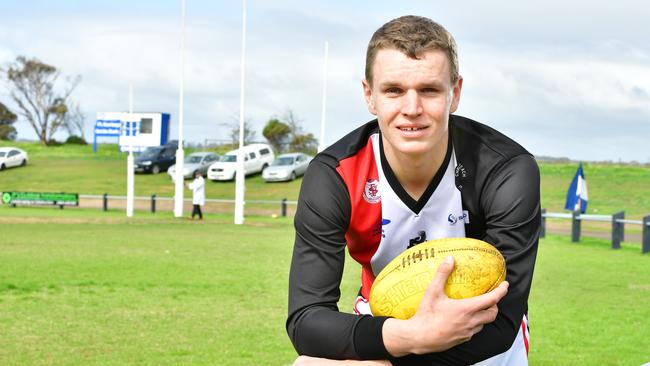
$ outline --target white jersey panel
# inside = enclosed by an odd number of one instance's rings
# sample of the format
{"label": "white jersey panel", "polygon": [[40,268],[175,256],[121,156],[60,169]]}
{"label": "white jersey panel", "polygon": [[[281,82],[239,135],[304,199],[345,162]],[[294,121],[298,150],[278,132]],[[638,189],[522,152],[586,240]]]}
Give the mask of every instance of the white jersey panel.
{"label": "white jersey panel", "polygon": [[430,198],[419,213],[414,213],[399,197],[392,189],[384,173],[381,164],[379,141],[379,133],[371,136],[379,178],[379,191],[381,196],[382,214],[382,237],[378,249],[371,259],[371,263],[374,274],[377,275],[390,261],[409,247],[431,239],[457,237],[465,237],[465,224],[469,219],[463,211],[460,191],[455,186],[455,175],[456,159],[453,151],[448,165],[443,177]]}

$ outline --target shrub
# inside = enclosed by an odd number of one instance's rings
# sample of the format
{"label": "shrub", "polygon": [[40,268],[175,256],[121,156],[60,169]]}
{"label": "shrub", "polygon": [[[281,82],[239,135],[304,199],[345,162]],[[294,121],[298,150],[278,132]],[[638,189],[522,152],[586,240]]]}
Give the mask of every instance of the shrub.
{"label": "shrub", "polygon": [[70,144],[87,145],[87,144],[86,140],[82,137],[75,135],[71,135],[66,139],[65,144]]}

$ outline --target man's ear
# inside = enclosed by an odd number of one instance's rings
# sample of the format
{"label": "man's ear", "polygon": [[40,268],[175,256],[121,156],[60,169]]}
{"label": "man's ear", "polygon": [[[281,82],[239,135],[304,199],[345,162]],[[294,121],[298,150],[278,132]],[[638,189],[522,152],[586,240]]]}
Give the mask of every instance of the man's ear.
{"label": "man's ear", "polygon": [[366,79],[363,79],[362,82],[364,97],[367,104],[367,107],[370,113],[377,116],[377,112],[374,104],[372,92],[372,88],[371,87]]}
{"label": "man's ear", "polygon": [[453,89],[453,93],[452,98],[450,109],[450,113],[454,113],[458,108],[458,107],[460,100],[463,81],[463,77],[459,75],[456,83]]}

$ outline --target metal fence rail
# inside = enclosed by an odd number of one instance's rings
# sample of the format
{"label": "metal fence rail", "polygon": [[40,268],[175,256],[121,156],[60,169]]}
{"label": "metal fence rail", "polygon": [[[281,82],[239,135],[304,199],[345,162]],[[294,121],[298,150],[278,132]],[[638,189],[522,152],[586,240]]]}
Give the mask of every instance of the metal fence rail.
{"label": "metal fence rail", "polygon": [[[279,205],[280,209],[280,216],[287,217],[288,205],[297,206],[297,201],[288,200],[285,198],[280,200],[246,200],[245,204]],[[83,195],[79,194],[79,199],[93,199],[102,201],[102,211],[108,211],[109,207],[109,200],[115,200],[126,201],[127,197],[125,196],[104,194],[102,195]],[[150,212],[155,213],[157,206],[156,202],[163,201],[174,201],[174,197],[157,196],[155,193],[150,196],[134,196],[135,201],[150,201]],[[205,203],[229,203],[234,205],[235,201],[234,199],[206,199]],[[191,203],[193,199],[189,198],[184,198],[184,203]]]}
{"label": "metal fence rail", "polygon": [[626,224],[631,225],[642,225],[642,247],[641,249],[643,254],[650,252],[650,215],[646,216],[641,220],[631,220],[625,219],[625,214],[623,210],[612,215],[604,215],[582,214],[578,212],[566,213],[553,213],[547,212],[542,208],[542,213],[540,237],[544,237],[546,232],[546,218],[567,219],[571,219],[572,223],[571,228],[571,232],[572,242],[579,242],[581,234],[581,223],[584,221],[611,222],[612,227],[611,236],[612,249],[619,249],[622,241],[624,241],[624,229]]}

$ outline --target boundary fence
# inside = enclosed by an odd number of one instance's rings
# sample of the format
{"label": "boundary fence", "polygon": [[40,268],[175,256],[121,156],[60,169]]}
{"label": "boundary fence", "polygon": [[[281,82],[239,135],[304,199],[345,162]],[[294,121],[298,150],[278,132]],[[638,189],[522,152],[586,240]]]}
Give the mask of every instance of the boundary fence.
{"label": "boundary fence", "polygon": [[[255,205],[260,207],[257,211],[263,214],[277,212],[280,216],[285,217],[294,212],[297,205],[297,201],[292,201],[285,198],[279,200],[246,200],[245,205]],[[156,213],[162,204],[164,210],[173,210],[174,197],[160,197],[153,193],[151,196],[134,196],[134,202],[140,202],[139,210],[147,209],[152,213]],[[101,206],[103,211],[108,211],[109,207],[121,208],[125,207],[127,197],[105,194],[101,195],[79,195],[80,200],[90,200],[101,201]],[[236,204],[234,199],[206,199],[206,205],[214,204],[213,211],[217,212],[228,211],[228,206]],[[193,203],[191,198],[184,198],[184,204],[189,206]],[[219,209],[215,206],[224,206],[226,209]],[[120,201],[119,205],[114,201]],[[208,208],[205,212],[211,212]]]}
{"label": "boundary fence", "polygon": [[[572,242],[580,242],[582,221],[607,222],[611,223],[611,249],[620,249],[625,236],[625,225],[642,225],[642,231],[641,250],[642,254],[650,252],[650,215],[645,216],[642,220],[631,220],[625,219],[625,212],[621,211],[611,215],[602,215],[582,214],[578,211],[570,213],[559,213],[547,212],[542,208],[540,237],[546,237],[546,222],[548,218],[571,220],[571,236]],[[255,206],[254,212],[261,214],[270,214],[285,217],[294,213],[297,206],[297,201],[292,201],[285,198],[279,200],[246,200],[245,204],[252,208],[251,204]],[[79,195],[80,206],[89,207],[101,207],[103,211],[108,211],[110,206],[120,209],[126,207],[126,196],[119,196],[106,194],[100,195]],[[138,196],[134,197],[136,209],[141,210],[148,210],[152,213],[156,213],[159,207],[166,211],[173,211],[174,197],[161,197],[153,194],[149,196]],[[203,211],[207,212],[229,212],[234,209],[235,199],[206,199],[206,204],[215,205]],[[185,197],[184,204],[190,207],[193,200]]]}
{"label": "boundary fence", "polygon": [[541,224],[540,237],[544,237],[546,233],[546,218],[567,219],[571,219],[571,234],[572,242],[579,242],[581,234],[581,223],[584,221],[611,222],[611,245],[612,249],[620,249],[622,240],[624,242],[624,229],[626,224],[631,225],[642,225],[642,239],[641,248],[642,254],[650,252],[650,215],[646,216],[641,220],[629,220],[625,219],[625,212],[621,211],[611,215],[599,215],[581,214],[578,210],[571,213],[554,213],[546,212],[546,209],[542,209],[542,220]]}

